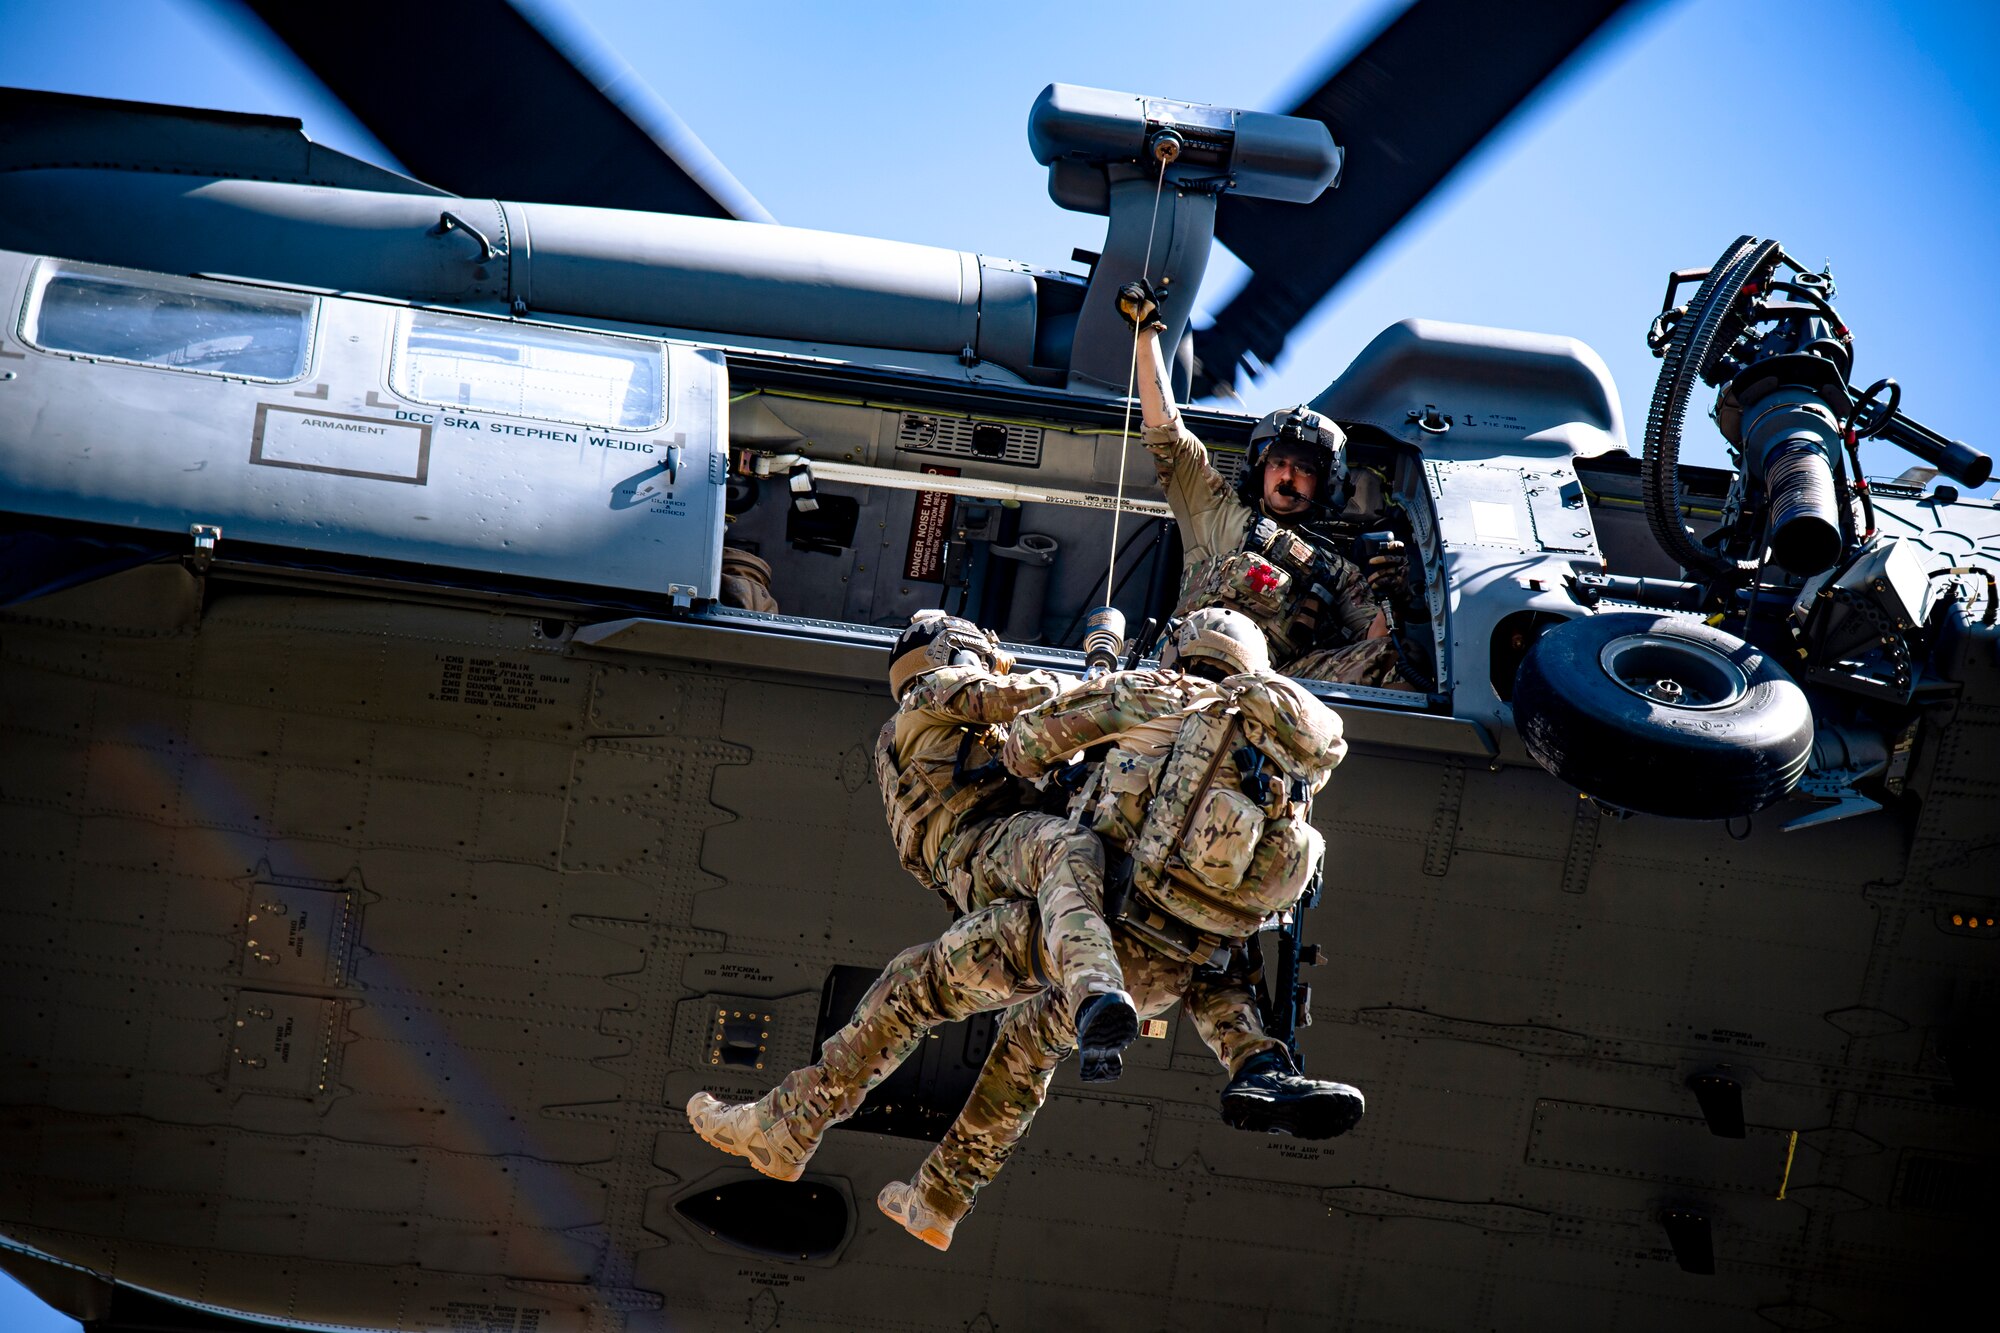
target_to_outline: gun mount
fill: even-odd
[[[1587,606],[1614,599],[1673,614],[1612,613],[1618,624],[1571,624],[1550,630],[1524,660],[1516,717],[1529,750],[1545,767],[1620,806],[1666,814],[1745,815],[1795,791],[1831,804],[1786,826],[1796,828],[1881,807],[1862,787],[1896,789],[1924,701],[1957,692],[1948,661],[1963,657],[1970,599],[1985,595],[1980,629],[1991,634],[1996,616],[1993,575],[1981,566],[1921,559],[1916,539],[1881,531],[1859,449],[1871,437],[1895,443],[1963,485],[1982,486],[1992,475],[1989,455],[1933,431],[1900,411],[1901,386],[1886,377],[1859,391],[1851,383],[1854,335],[1832,304],[1832,274],[1805,270],[1775,241],[1744,235],[1709,268],[1674,271],[1647,342],[1663,362],[1645,429],[1641,487],[1648,528],[1687,581],[1579,579],[1571,591]],[[1713,415],[1737,466],[1718,524],[1698,537],[1685,520],[1678,459],[1687,406],[1702,384],[1718,389]],[[1601,722],[1662,743],[1657,765],[1634,764],[1627,749],[1591,757],[1586,735]],[[1709,775],[1701,795],[1668,793],[1696,783],[1696,770]],[[1690,282],[1700,286],[1684,305],[1675,296]]]

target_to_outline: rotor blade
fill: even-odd
[[[294,0],[240,0],[282,40],[416,177],[460,195],[641,210],[769,222],[772,217],[633,71],[576,22],[549,5],[518,6],[505,0],[347,0],[340,4],[298,3]]]
[[[1218,213],[1216,235],[1252,272],[1246,285],[1194,341],[1202,363],[1195,388],[1202,396],[1233,385],[1239,372],[1275,363],[1293,329],[1352,268],[1619,9],[1628,0],[1536,0],[1523,4],[1497,4],[1490,0],[1418,0],[1288,114],[1324,121],[1347,154],[1339,186],[1308,206],[1226,196]]]

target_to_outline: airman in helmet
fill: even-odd
[[[1342,1134],[1360,1119],[1366,1104],[1357,1088],[1300,1075],[1286,1046],[1257,1023],[1235,1023],[1225,963],[1251,934],[1294,905],[1316,879],[1324,843],[1309,821],[1310,800],[1346,752],[1339,719],[1307,690],[1269,670],[1263,635],[1243,615],[1224,608],[1203,608],[1169,635],[1163,670],[1112,671],[1015,717],[1002,758],[1017,776],[1039,779],[1079,751],[1111,746],[1072,810],[1124,859],[1119,889],[1131,902],[1116,912],[1114,938],[1127,984],[1142,1015],[1181,1006],[1232,1071],[1223,1096],[1223,1117],[1234,1126],[1316,1139]],[[891,1182],[877,1199],[884,1212],[939,1248],[1030,1127],[1062,1052],[1048,1042],[1047,1000],[1037,997],[1011,1007],[964,1108],[910,1182]]]
[[[1160,654],[1161,666],[1217,680],[1244,673],[1270,670],[1269,651],[1263,634],[1241,613],[1222,607],[1206,607],[1195,611],[1171,624]]]
[[[1416,688],[1401,668],[1386,617],[1376,602],[1404,594],[1409,570],[1400,541],[1373,557],[1365,574],[1314,527],[1342,512],[1350,489],[1345,434],[1336,423],[1303,405],[1266,414],[1253,429],[1243,469],[1233,489],[1211,463],[1206,448],[1182,423],[1158,339],[1160,294],[1143,282],[1121,289],[1118,307],[1137,328],[1139,392],[1145,429],[1143,437],[1183,540],[1184,568],[1177,617],[1206,606],[1228,606],[1243,612],[1266,634],[1278,669],[1292,676],[1403,689]]]
[[[939,1249],[1026,1131],[1058,1062],[1080,1046],[1089,1065],[1095,1040],[1100,1074],[1117,1069],[1117,1049],[1136,1035],[1136,1006],[1122,974],[1136,968],[1151,1013],[1178,1001],[1233,1075],[1223,1098],[1224,1118],[1243,1128],[1325,1137],[1346,1129],[1360,1113],[1360,1095],[1344,1085],[1312,1082],[1297,1075],[1282,1044],[1266,1035],[1243,980],[1202,966],[1225,953],[1222,936],[1183,927],[1175,938],[1194,945],[1170,956],[1121,925],[1111,933],[1104,958],[1077,945],[1098,940],[1072,911],[1079,900],[1101,926],[1104,842],[1081,821],[1010,810],[1013,779],[985,759],[1014,749],[1005,724],[1076,694],[1079,702],[1053,725],[1108,742],[1145,721],[1155,742],[1169,749],[1191,702],[1220,699],[1229,682],[1269,677],[1261,634],[1235,613],[1213,609],[1180,629],[1172,670],[1111,673],[1067,690],[1048,672],[1011,673],[997,643],[970,623],[927,613],[898,640],[889,667],[900,710],[878,737],[877,768],[899,854],[919,880],[943,892],[963,914],[938,940],[906,950],[890,962],[845,1026],[823,1044],[818,1062],[793,1072],[758,1101],[733,1105],[699,1092],[687,1108],[699,1136],[779,1179],[798,1179],[826,1129],[858,1110],[868,1090],[893,1071],[935,1025],[1005,1007],[994,1046],[966,1107],[914,1180],[891,1182],[877,1200],[885,1213]],[[1252,858],[1258,875],[1299,874],[1304,822],[1294,818],[1284,854]],[[1331,727],[1326,769],[1339,759],[1338,720],[1300,691]],[[1144,800],[1118,779],[1086,785]],[[1057,744],[1048,730],[1030,748]]]
[[[893,841],[904,867],[963,917],[981,917],[934,947],[900,954],[862,1001],[855,1022],[827,1042],[819,1062],[795,1073],[759,1101],[730,1105],[703,1091],[688,1103],[689,1120],[704,1139],[782,1178],[795,1178],[826,1128],[857,1108],[866,1089],[903,1059],[902,1035],[925,1030],[942,997],[991,999],[977,968],[1004,941],[1029,960],[1025,986],[1038,976],[1051,982],[1057,1000],[1042,1017],[1058,1046],[1079,1048],[1086,1081],[1117,1078],[1121,1052],[1137,1035],[1137,1019],[1102,912],[1104,861],[1101,841],[1066,819],[1023,808],[1025,790],[995,762],[1012,717],[1061,693],[1065,679],[1044,671],[1016,672],[995,636],[964,619],[926,610],[917,614],[890,650],[887,678],[899,708],[876,737],[875,768]],[[987,917],[982,910],[1004,900],[1023,908]]]

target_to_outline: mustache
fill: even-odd
[[[1275,488],[1278,494],[1286,498],[1301,501],[1311,509],[1324,513],[1337,513],[1335,506],[1300,491],[1289,481],[1281,481]]]

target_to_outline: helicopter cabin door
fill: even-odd
[[[428,567],[424,578],[470,586],[570,585],[686,607],[717,596],[727,460],[727,377],[721,353],[653,338],[229,281],[177,277],[0,252],[0,372],[12,371],[0,385],[0,510],[17,522],[52,519],[158,535],[214,554],[355,568],[386,575]]]

